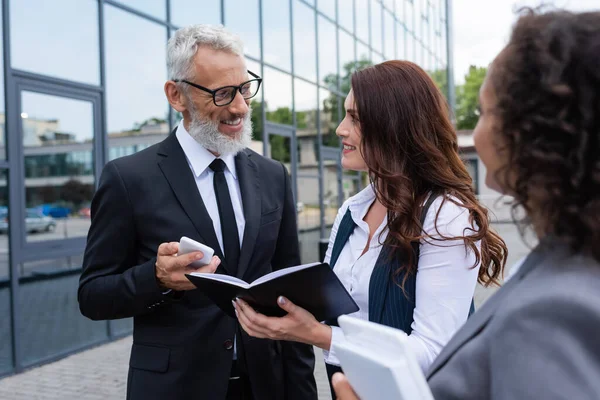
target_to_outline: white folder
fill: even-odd
[[[414,355],[408,345],[406,332],[353,317],[344,315],[337,318],[346,340],[335,345],[335,352],[348,379],[361,400],[380,400],[384,399],[405,400],[433,400],[433,396],[428,386],[424,375]]]

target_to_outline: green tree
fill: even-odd
[[[457,127],[459,129],[474,129],[479,117],[478,106],[478,101],[479,91],[487,72],[487,68],[483,67],[470,66],[469,71],[465,76],[465,81],[464,85],[458,86],[456,90],[457,98],[457,107],[456,111]]]
[[[327,146],[331,146],[335,147],[339,146],[339,140],[335,134],[335,131],[339,122],[340,116],[338,116],[338,101],[341,102],[339,110],[343,110],[343,99],[333,93],[327,98],[322,100],[323,104],[322,110],[325,115],[322,119],[323,144]],[[332,74],[327,75],[324,79],[325,84],[332,89],[337,89],[339,80],[339,87],[341,92],[345,94],[349,93],[351,86],[351,77],[354,72],[373,65],[371,61],[363,57],[360,61],[346,63],[343,67],[342,75]]]
[[[447,70],[445,69],[439,69],[431,72],[429,74],[434,82],[435,82],[437,86],[446,98],[447,100],[448,98],[448,89]]]

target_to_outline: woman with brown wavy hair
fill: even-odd
[[[501,276],[506,256],[506,246],[500,237],[491,229],[487,211],[476,199],[471,178],[458,153],[457,136],[449,118],[448,108],[443,96],[429,76],[415,64],[405,61],[390,61],[353,73],[352,89],[345,101],[346,115],[336,131],[343,143],[342,166],[346,169],[368,172],[372,184],[347,200],[340,209],[332,230],[326,259],[359,306],[357,317],[405,330],[422,369],[426,370],[445,344],[468,318],[477,279],[484,284],[496,283]],[[322,325],[306,311],[280,297],[280,306],[289,313],[283,318],[271,318],[258,314],[240,299],[236,303],[239,321],[248,334],[257,337],[306,342],[324,349],[329,375],[339,369],[335,351],[336,343],[345,339],[334,321]]]
[[[513,206],[522,208],[526,214],[524,223],[531,224],[540,242],[506,283],[461,329],[445,347],[428,372],[429,385],[436,400],[455,399],[472,400],[555,399],[598,400],[600,396],[600,12],[576,13],[525,9],[517,22],[508,44],[493,62],[480,91],[481,114],[474,132],[475,147],[487,171],[486,182],[489,187],[514,198]],[[357,399],[343,376],[337,374],[334,380],[339,397],[345,400]]]

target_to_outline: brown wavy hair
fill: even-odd
[[[514,197],[513,210],[523,207],[528,218],[520,222],[532,223],[537,234],[553,236],[569,245],[574,251],[589,254],[600,262],[600,12],[574,13],[558,10],[548,11],[544,8],[533,9],[525,8],[520,11],[520,16],[513,29],[509,44],[493,64],[488,78],[495,93],[497,104],[493,111],[499,121],[493,132],[498,135],[507,156],[506,165],[497,172],[497,181]]]
[[[392,249],[391,255],[400,254],[404,256],[401,270],[406,272],[401,287],[410,274],[416,273],[417,263],[411,244],[425,238],[420,221],[421,207],[430,193],[444,193],[442,205],[449,200],[469,210],[469,226],[460,237],[445,237],[439,231],[437,223],[441,206],[436,216],[435,228],[439,236],[436,240],[461,240],[476,256],[474,267],[480,263],[478,281],[485,285],[498,284],[506,262],[507,248],[500,236],[491,229],[487,209],[478,202],[472,186],[472,179],[459,155],[457,135],[450,120],[448,107],[444,97],[433,81],[425,71],[412,62],[395,60],[386,62],[355,72],[351,80],[362,136],[361,151],[378,199],[387,208],[389,233],[384,244]],[[481,249],[476,248],[479,240]]]

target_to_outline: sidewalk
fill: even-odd
[[[0,400],[114,400],[125,399],[129,356],[131,345],[131,336],[123,339],[88,350],[68,357],[59,361],[29,370],[17,375],[10,376],[0,380]],[[321,350],[315,348],[316,362],[315,377],[316,377],[320,400],[330,400],[330,394],[323,362]]]

